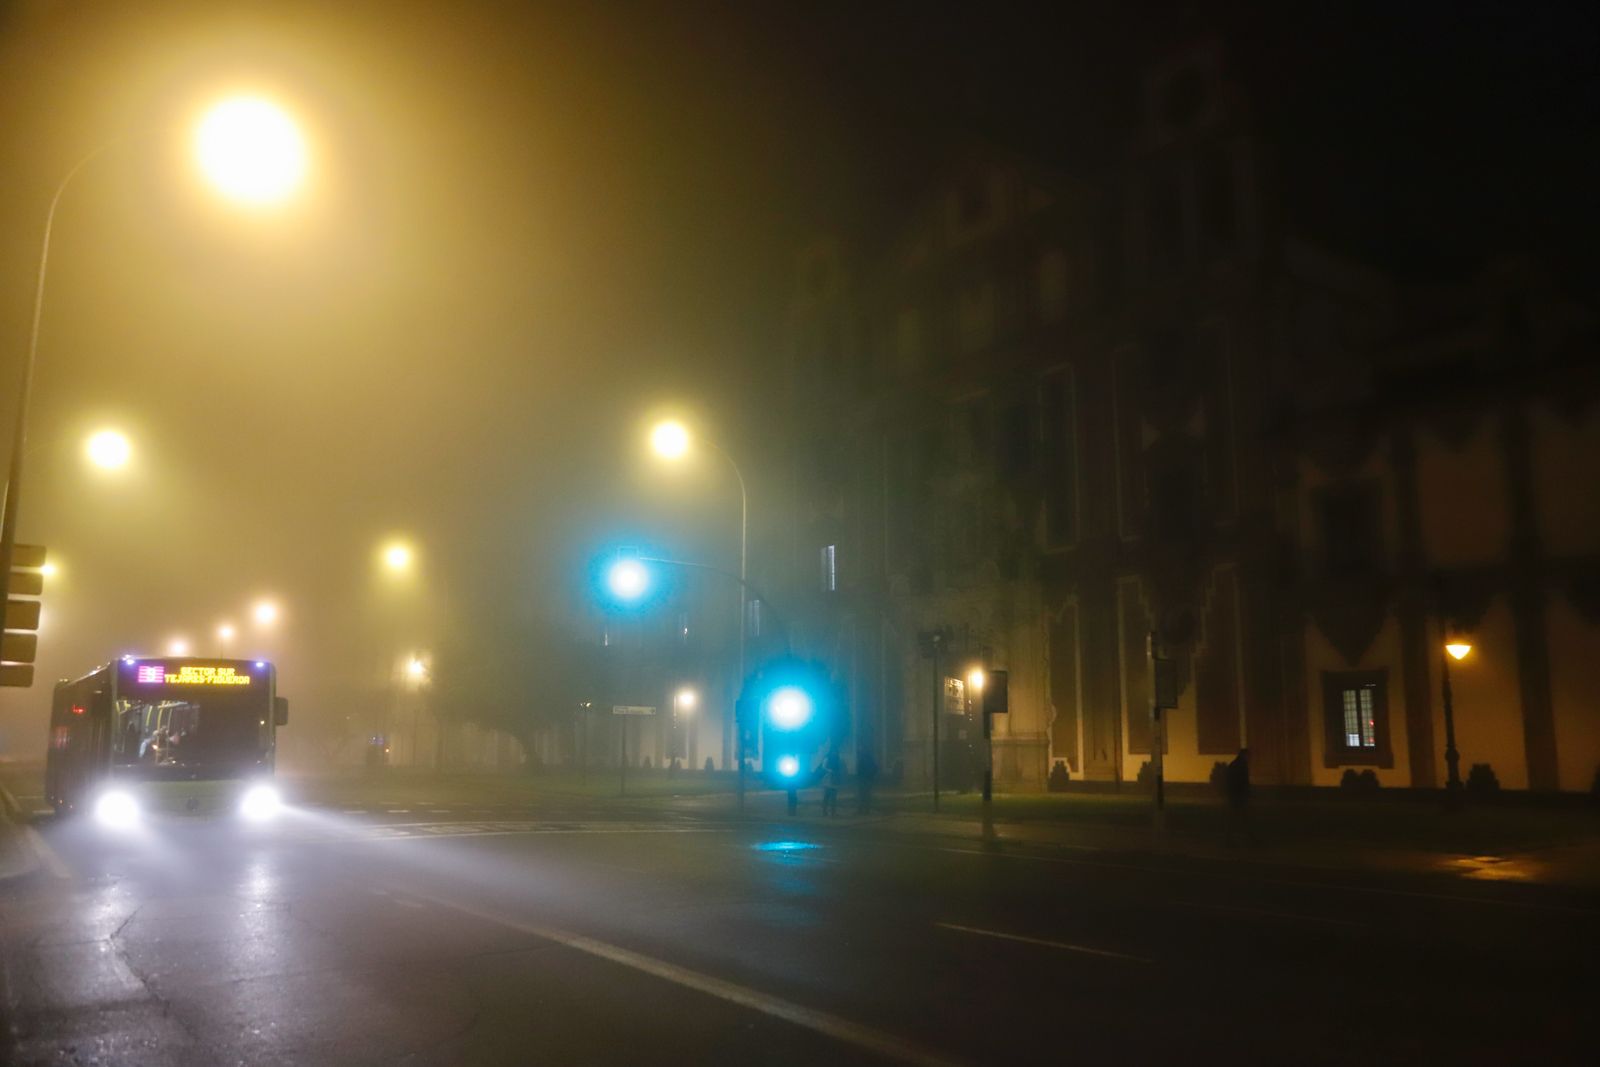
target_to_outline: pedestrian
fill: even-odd
[[[836,816],[838,812],[838,789],[844,775],[843,761],[836,746],[831,746],[825,759],[823,769],[824,787],[822,809],[824,816]]]
[[[1250,784],[1248,756],[1248,748],[1240,748],[1235,758],[1226,766],[1225,789],[1229,812],[1227,828],[1227,842],[1232,845],[1236,834],[1241,832],[1247,841],[1253,843],[1254,837],[1249,818]]]
[[[879,769],[871,750],[863,747],[858,753],[856,778],[858,797],[858,814],[865,815],[870,812],[872,791]]]

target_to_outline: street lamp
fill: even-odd
[[[218,626],[216,631],[220,649],[222,654],[226,655],[236,634],[235,628],[231,623],[225,622]]]
[[[1462,661],[1472,652],[1472,644],[1462,636],[1449,636],[1443,646],[1446,655],[1441,657],[1442,671],[1441,679],[1443,712],[1446,738],[1445,758],[1447,767],[1446,800],[1447,807],[1455,809],[1460,807],[1463,787],[1459,772],[1459,754],[1456,742],[1450,667],[1451,660]]]
[[[131,457],[132,447],[128,438],[119,431],[112,429],[102,429],[91,435],[85,443],[85,454],[92,465],[103,470],[119,470],[127,466]]]
[[[651,434],[651,446],[657,454],[668,461],[676,461],[686,457],[694,440],[699,441],[723,459],[733,471],[740,491],[740,560],[738,577],[740,586],[738,602],[738,675],[735,688],[735,705],[745,682],[746,664],[746,599],[748,524],[748,495],[744,476],[738,465],[729,453],[704,435],[692,435],[688,427],[675,420],[664,420],[655,426]],[[744,769],[745,761],[743,724],[738,722],[735,712],[735,752],[738,768],[738,805],[741,812],[744,807]]]
[[[252,610],[252,616],[258,627],[268,628],[276,624],[280,615],[279,609],[275,602],[268,600],[261,600],[256,603]]]
[[[180,637],[171,640],[168,645],[167,652],[169,656],[178,657],[183,657],[188,655],[190,650],[188,641]]]
[[[236,97],[222,102],[205,115],[196,132],[197,158],[202,170],[226,197],[257,206],[283,199],[301,183],[307,168],[305,144],[293,121],[282,111],[260,97]],[[80,158],[57,183],[45,215],[27,351],[23,366],[13,430],[13,443],[0,518],[0,606],[8,602],[19,506],[28,415],[36,363],[54,221],[63,195],[77,174],[120,139],[103,143]]]
[[[634,558],[622,558],[613,563],[607,573],[607,584],[612,594],[619,600],[625,602],[637,601],[646,593],[650,584],[649,570],[641,560]]]
[[[392,573],[397,574],[409,573],[415,561],[415,552],[409,544],[399,541],[394,541],[384,546],[381,552],[381,556],[384,567]]]

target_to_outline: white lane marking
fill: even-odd
[[[436,897],[417,895],[432,903],[588,954],[790,1023],[900,1062],[940,1067],[957,1063],[888,1033],[713,976],[570,931],[523,922]]]
[[[342,813],[365,813],[368,809],[357,807],[341,808]]]
[[[61,857],[44,839],[34,827],[25,827],[25,837],[36,855],[55,878],[67,880],[73,877],[72,871]]]
[[[1311,922],[1329,924],[1362,929],[1368,929],[1368,924],[1355,921],[1296,913],[1273,911],[1247,907],[1188,901],[1177,901],[1178,906],[1194,909],[1210,910],[1301,922]]]
[[[1289,879],[1251,879],[1229,872],[1160,867],[1009,852],[892,842],[883,842],[893,847],[1078,866],[1138,871],[1165,876],[1183,876],[1259,884],[1328,890],[1430,900],[1579,915],[1589,917],[1600,916],[1600,910],[1577,908],[1568,906],[1386,888]]]
[[[444,808],[436,808],[427,810],[429,814],[449,814],[452,809]]]
[[[958,924],[938,922],[935,926],[944,929],[1078,953],[1145,963],[1154,963],[1149,958],[1131,954],[1014,934],[978,928]]]
[[[405,814],[410,813],[410,809],[387,809],[386,813],[391,814]]]

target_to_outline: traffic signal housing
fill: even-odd
[[[821,664],[795,659],[784,659],[764,666],[752,679],[749,703],[758,717],[763,775],[773,787],[792,791],[812,784],[818,774],[819,754],[831,737],[840,711],[833,684]]]
[[[40,546],[16,544],[13,549],[9,586],[10,598],[4,606],[3,632],[0,636],[0,687],[31,687],[34,671],[33,662],[37,652],[37,636],[41,615],[41,602],[37,599],[43,591],[46,550]]]

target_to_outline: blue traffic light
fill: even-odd
[[[774,690],[767,699],[767,717],[773,727],[787,731],[802,729],[809,723],[814,713],[814,702],[810,694],[800,686],[788,685]]]
[[[621,601],[632,602],[639,600],[648,591],[650,584],[650,576],[648,568],[639,559],[623,558],[615,561],[607,572],[607,586],[614,597]]]

